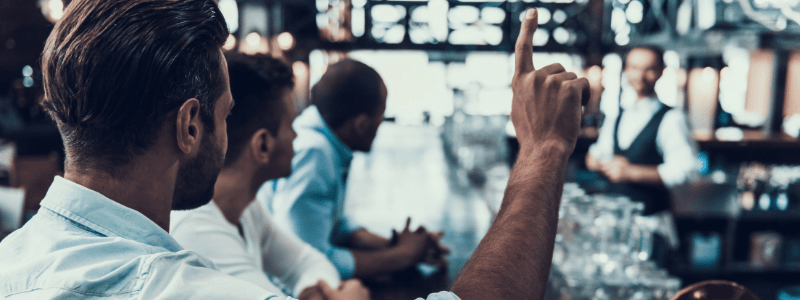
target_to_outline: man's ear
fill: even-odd
[[[192,98],[185,101],[178,110],[176,118],[176,140],[179,150],[185,154],[191,153],[200,147],[200,140],[203,129],[203,125],[200,116],[200,105],[198,99]]]
[[[250,142],[250,150],[256,162],[263,164],[269,163],[273,153],[276,149],[277,138],[268,130],[264,128],[261,128],[254,133],[251,137]]]
[[[369,129],[371,124],[369,123],[371,122],[370,117],[366,114],[358,114],[353,120],[353,129],[358,136],[364,136]]]

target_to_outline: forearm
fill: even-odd
[[[531,155],[520,154],[520,158],[512,172],[501,209],[491,228],[462,270],[461,275],[453,286],[452,291],[464,300],[493,299],[539,299],[543,297],[548,278],[556,230],[559,205],[565,173],[568,151],[557,147],[542,148]]]
[[[657,166],[638,165],[632,164],[628,168],[626,181],[634,183],[653,185],[664,185],[660,174]]]
[[[393,247],[380,250],[364,250],[350,249],[355,259],[355,268],[354,277],[364,279],[403,270],[409,267],[413,264],[409,259],[407,254],[402,251],[399,247]]]
[[[348,247],[356,249],[369,250],[375,250],[388,248],[391,244],[391,240],[375,234],[365,229],[361,228],[352,233],[350,237]]]
[[[285,252],[278,254],[264,257],[264,261],[271,262],[269,265],[273,265],[279,267],[279,272],[273,273],[265,266],[267,273],[276,277],[297,295],[305,288],[316,285],[319,280],[322,280],[333,286],[339,286],[341,279],[339,272],[329,259],[323,254],[309,245],[302,245],[285,248],[294,252],[289,253]]]
[[[320,255],[319,257],[315,257],[314,260],[303,263],[303,269],[292,287],[293,291],[297,295],[306,288],[316,285],[319,280],[325,281],[327,283],[332,286],[338,286],[341,282],[341,278],[337,270],[324,256]]]

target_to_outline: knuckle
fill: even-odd
[[[563,86],[567,92],[572,93],[579,91],[581,89],[580,84],[573,80],[569,80],[564,82]]]
[[[521,52],[525,50],[526,44],[525,39],[521,38],[517,40],[515,44],[515,51],[517,52]]]
[[[561,87],[560,85],[561,90],[570,90],[574,87],[572,82],[570,81],[564,81],[562,82],[561,83]]]
[[[560,79],[556,76],[552,75],[550,75],[545,79],[544,84],[545,88],[550,89],[554,89],[560,87],[561,83]]]
[[[521,84],[518,82],[522,79],[521,78],[519,74],[515,74],[512,78],[511,84],[512,88],[517,86]]]
[[[540,71],[535,71],[533,74],[533,80],[535,85],[538,86],[543,84],[547,78],[548,77],[547,73]]]

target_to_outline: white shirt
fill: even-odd
[[[666,113],[658,129],[656,137],[656,146],[658,151],[663,157],[664,163],[656,167],[665,186],[670,187],[680,185],[695,179],[698,175],[697,170],[698,163],[697,154],[697,147],[693,137],[685,114],[680,109],[672,109]],[[628,149],[636,138],[659,110],[662,104],[654,96],[630,104],[623,110],[617,135],[619,145],[622,150]],[[616,120],[616,115],[607,116],[599,134],[597,142],[589,148],[589,154],[603,162],[607,162],[614,156],[614,132]]]
[[[279,295],[283,295],[284,291],[276,285],[281,285],[296,296],[305,288],[316,284],[321,278],[334,288],[340,284],[340,277],[337,270],[324,255],[292,234],[279,229],[257,201],[253,201],[242,214],[240,222],[244,237],[239,232],[236,226],[227,221],[220,209],[212,202],[196,209],[187,211],[172,211],[170,233],[185,249],[193,251],[211,260],[220,271],[255,284]],[[275,285],[269,278],[277,279]]]

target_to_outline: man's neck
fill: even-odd
[[[357,139],[352,129],[350,126],[342,125],[331,130],[334,134],[347,148],[352,150],[353,148],[354,141]]]
[[[244,211],[254,199],[260,184],[254,182],[254,172],[234,166],[222,168],[215,185],[213,201],[222,212],[228,222],[234,225],[239,225],[239,221]]]
[[[655,93],[650,93],[648,94],[637,94],[637,98],[634,104],[637,104],[645,100],[652,98],[656,96]]]
[[[64,178],[97,192],[116,202],[141,213],[166,231],[169,230],[170,214],[178,167],[177,160],[171,163],[165,159],[156,157],[156,163],[141,163],[147,159],[138,159],[125,166],[125,170],[115,175],[109,172],[76,165],[66,161]]]

